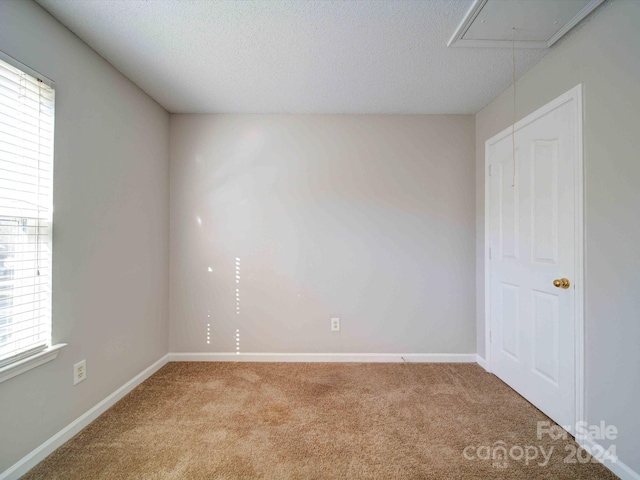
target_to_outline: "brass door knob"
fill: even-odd
[[[557,279],[553,281],[553,285],[558,288],[568,289],[570,286],[570,281],[566,278],[560,278],[562,279]]]

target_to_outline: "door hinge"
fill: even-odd
[[[489,170],[488,172],[489,176],[492,176],[492,165],[489,165]]]
[[[492,251],[490,246],[488,254],[489,259],[493,258],[492,257]]]

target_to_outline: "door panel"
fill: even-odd
[[[533,360],[533,368],[537,373],[557,387],[558,377],[558,358],[559,354],[558,337],[558,296],[547,293],[533,290],[533,321],[534,325]]]
[[[503,259],[508,259],[517,260],[519,256],[518,249],[519,245],[517,241],[519,228],[518,201],[516,193],[512,187],[513,171],[514,168],[512,159],[509,155],[499,164],[500,186],[500,191],[501,201],[499,202],[500,208],[500,254]]]
[[[558,222],[558,197],[557,193],[558,183],[558,139],[548,141],[535,141],[533,145],[532,178],[533,213],[533,229],[532,236],[534,261],[538,263],[557,264],[558,246],[557,226]]]
[[[512,318],[512,321],[501,323],[502,327],[501,343],[503,352],[517,361],[519,356],[519,338],[518,334],[519,322],[519,287],[509,284],[501,283],[502,290],[501,301],[502,301],[501,318]]]

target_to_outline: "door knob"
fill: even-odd
[[[553,281],[553,285],[558,288],[568,289],[570,286],[570,281],[566,278],[562,278],[560,279],[556,279]]]

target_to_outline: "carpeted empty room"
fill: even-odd
[[[548,418],[507,386],[475,365],[460,364],[192,363],[175,362],[164,367],[78,435],[26,475],[23,479],[137,479],[141,478],[184,479],[232,478],[237,479],[422,479],[467,479],[490,478],[519,479],[613,479],[617,477],[595,460],[565,463],[577,444],[570,439],[554,439],[549,435],[537,437],[537,422],[549,422]],[[512,459],[501,447],[521,446]]]
[[[640,0],[0,0],[0,480],[321,480],[640,479],[640,222],[640,134]]]

